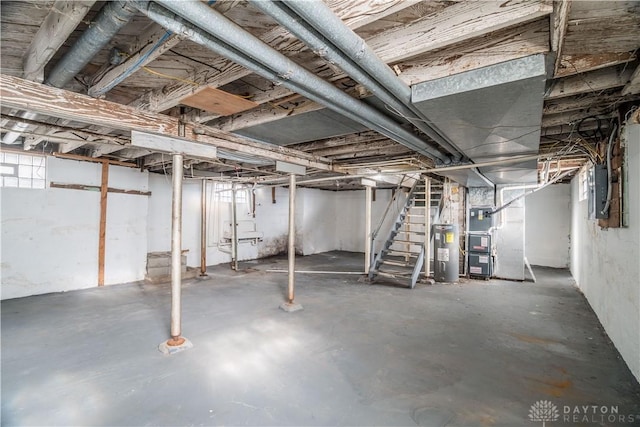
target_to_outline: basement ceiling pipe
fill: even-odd
[[[253,59],[236,50],[236,49],[217,39],[205,31],[177,16],[172,12],[157,4],[152,3],[148,1],[137,1],[135,4],[139,11],[155,22],[171,32],[178,34],[196,43],[208,48],[214,52],[231,60],[244,67],[262,75],[264,78],[282,84],[281,79],[275,73]],[[293,88],[302,95],[310,97],[315,96],[293,82],[287,84]],[[348,117],[350,113],[346,110],[340,110],[341,113]]]
[[[252,5],[274,18],[279,23],[311,48],[315,53],[336,65],[357,81],[369,89],[377,97],[397,111],[397,113],[410,122],[420,130],[453,155],[455,161],[460,160],[463,156],[455,146],[433,128],[420,111],[411,105],[411,89],[397,78],[390,68],[385,64],[369,49],[363,50],[370,59],[365,64],[372,63],[375,67],[369,67],[370,72],[376,72],[381,74],[370,74],[359,66],[361,56],[352,56],[343,52],[321,33],[326,30],[323,26],[317,30],[308,26],[313,26],[312,22],[304,25],[305,18],[300,17],[288,7],[300,2],[292,1],[287,2],[268,0],[251,0]],[[315,10],[320,10],[324,16],[329,15],[334,16],[333,23],[334,27],[342,27],[342,33],[349,33],[360,40],[359,46],[366,46],[365,42],[351,30],[325,5],[321,2],[315,2],[320,5]],[[312,4],[309,0],[302,0],[307,3]]]
[[[124,27],[135,14],[137,10],[124,0],[109,1],[100,11],[94,20],[75,43],[56,64],[49,74],[44,84],[58,88],[62,88],[81,71],[98,52],[107,44],[120,29]],[[18,137],[29,127],[25,123],[19,123],[3,136],[2,144],[14,144]],[[21,117],[30,120],[35,118],[36,114],[29,112],[24,112]]]
[[[115,35],[119,30],[125,26],[136,13],[136,9],[126,1],[119,0],[109,2],[101,9],[96,18],[83,33],[76,42],[56,64],[46,79],[45,84],[59,88],[65,85],[86,66],[89,62]]]
[[[197,2],[176,2],[168,0],[158,0],[157,2],[209,33],[213,37],[235,51],[251,59],[246,66],[247,61],[237,61],[227,54],[229,49],[209,48],[270,80],[275,73],[285,86],[378,132],[422,154],[446,163],[450,162],[449,157],[441,151],[428,145],[425,141],[405,129],[392,119],[365,103],[352,97],[300,66],[203,3]],[[255,61],[262,67],[254,68]],[[141,12],[147,13],[142,5]],[[149,4],[148,10],[154,5]]]
[[[457,158],[461,157],[460,151],[423,113],[413,106],[411,99],[411,88],[399,79],[386,63],[381,60],[365,41],[346,25],[340,18],[336,16],[328,6],[320,0],[288,0],[285,5],[313,27],[343,53],[343,57],[351,59],[401,101],[413,114],[404,118],[421,123],[422,126],[415,125],[439,144],[454,154]],[[404,115],[404,111],[399,112]]]

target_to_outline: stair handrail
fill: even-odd
[[[393,231],[393,225],[401,221],[401,217],[412,201],[415,192],[417,188],[421,183],[418,178],[414,184],[408,194],[403,207],[398,213],[395,221],[393,222],[388,234],[386,241],[391,240]],[[377,263],[381,260],[382,254],[384,250],[379,251],[374,259],[374,238],[371,241],[371,249],[370,253],[373,260],[370,260],[369,277],[372,278]]]
[[[374,231],[372,231],[371,236],[372,242],[375,240],[389,212],[391,207],[397,199],[399,193],[403,183],[407,175],[403,175],[395,190],[394,196],[390,199],[382,216]]]

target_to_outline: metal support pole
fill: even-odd
[[[296,185],[296,174],[290,174],[289,197],[289,208],[288,253],[288,303],[293,305],[294,299],[295,273],[295,207]]]
[[[430,257],[431,247],[430,246],[431,238],[431,180],[429,177],[425,177],[425,243],[424,241],[425,250],[424,271],[425,279],[429,278],[430,272]]]
[[[206,243],[207,237],[206,238],[207,228],[206,224],[207,218],[206,199],[206,195],[207,185],[206,180],[203,179],[201,189],[201,241],[200,256],[201,260],[200,267],[200,276],[206,276],[207,264],[206,255],[207,257],[207,247]]]
[[[372,186],[366,186],[365,189],[365,257],[365,264],[364,268],[365,274],[369,274],[370,267],[371,263],[372,249],[372,217]]]
[[[175,342],[180,340],[181,330],[181,250],[182,228],[182,191],[183,169],[183,154],[173,154],[173,165],[172,169],[173,187],[172,212],[172,234],[171,257],[171,289],[172,293],[171,308],[171,340]]]
[[[237,209],[236,196],[237,192],[236,183],[232,183],[232,221],[232,254],[232,263],[231,267],[234,271],[238,271],[238,241],[237,224],[238,226],[237,217]]]

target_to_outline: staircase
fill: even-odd
[[[425,236],[425,214],[430,215],[433,220],[439,210],[441,192],[432,183],[431,194],[431,199],[428,204],[425,198],[425,187],[424,180],[420,179],[413,186],[407,196],[404,206],[400,209],[382,246],[372,263],[369,272],[369,279],[373,280],[378,277],[382,277],[406,284],[413,289],[422,271],[425,260],[424,246]],[[434,216],[432,207],[436,207]]]

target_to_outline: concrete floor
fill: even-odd
[[[286,268],[285,258],[272,258],[256,263],[241,263],[248,271],[234,274],[223,265],[210,269],[211,280],[185,282],[183,334],[193,342],[193,349],[166,357],[156,347],[168,335],[169,285],[132,284],[2,301],[2,425],[318,425],[537,426],[527,419],[531,405],[540,400],[551,400],[562,412],[565,405],[616,405],[620,414],[636,416],[640,425],[640,388],[609,341],[587,303],[565,270],[537,269],[538,283],[466,281],[458,285],[418,285],[415,290],[361,283],[356,276],[324,275],[298,275],[297,298],[305,310],[289,314],[278,309],[286,288],[286,274],[266,273],[267,268]],[[298,269],[359,270],[362,254],[334,252],[298,259]],[[563,425],[634,425],[625,417],[626,423],[592,422],[567,423]],[[562,425],[562,419],[547,426]]]

